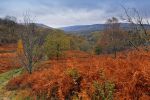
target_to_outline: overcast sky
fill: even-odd
[[[142,12],[148,12],[150,8],[150,0],[0,0],[0,17],[5,17],[3,16],[9,15],[17,17],[20,20],[25,12],[28,11],[30,12],[32,16],[36,16],[36,20],[38,23],[42,23],[52,27],[60,27],[74,25],[94,24],[104,23],[106,20],[106,19],[111,17],[114,16],[118,17],[124,14],[123,10],[120,5],[124,5],[126,7],[132,8],[136,8]],[[150,14],[146,16],[150,17]]]

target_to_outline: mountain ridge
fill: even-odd
[[[78,25],[63,27],[58,28],[68,33],[76,34],[80,33],[78,34],[84,34],[93,32],[98,31],[103,31],[106,25],[107,24],[93,24],[89,25]],[[130,23],[120,23],[121,28],[126,29],[126,30],[130,28],[131,27],[132,27],[134,26]],[[146,24],[144,24],[145,28],[146,28],[150,29],[150,25]]]

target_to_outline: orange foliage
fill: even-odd
[[[115,88],[114,99],[117,100],[134,100],[138,99],[142,100],[146,100],[150,99],[150,52],[142,51],[138,52],[138,51],[123,52],[119,53],[117,58],[115,59],[111,58],[111,57],[106,55],[96,56],[92,56],[88,54],[80,52],[75,51],[74,53],[73,51],[68,53],[68,58],[64,59],[47,61],[39,65],[40,66],[38,70],[34,72],[31,75],[25,74],[22,76],[15,79],[12,79],[8,84],[8,86],[14,85],[14,83],[22,89],[31,88],[32,93],[30,94],[35,95],[43,95],[45,94],[48,100],[49,100],[50,97],[59,97],[60,100],[64,100],[64,98],[68,98],[71,99],[73,98],[69,98],[73,95],[78,95],[78,97],[83,98],[85,98],[82,100],[91,100],[91,96],[94,91],[93,84],[94,81],[103,82],[105,76],[105,80],[110,80],[110,81],[115,83]],[[70,76],[66,73],[66,72],[68,68],[73,68],[77,70],[79,74],[79,79],[75,80]],[[103,70],[104,76],[103,78],[102,72]],[[77,56],[73,56],[75,53]]]
[[[16,49],[16,44],[3,44],[5,45],[0,45],[0,51],[15,51]]]
[[[18,68],[19,66],[18,61],[16,59],[17,57],[15,52],[16,50],[16,45],[14,44],[7,44],[0,46],[0,73],[2,73],[12,69]]]
[[[17,47],[18,45],[17,49],[17,53],[18,55],[22,55],[23,53],[23,44],[21,38],[19,41],[18,39],[18,43]]]

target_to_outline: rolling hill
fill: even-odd
[[[92,32],[99,31],[103,31],[106,25],[107,24],[93,24],[91,25],[78,25],[65,27],[61,27],[60,29],[66,31],[64,32],[75,34],[79,34],[83,35],[84,33],[84,35],[87,34],[88,34]],[[129,23],[120,23],[121,27],[122,28],[126,30],[131,29],[129,28],[134,26]],[[150,25],[144,24],[144,27],[150,29]]]

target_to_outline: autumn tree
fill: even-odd
[[[80,50],[81,51],[90,52],[90,51],[92,48],[92,44],[90,44],[90,43],[87,39],[87,38],[80,36],[72,36],[74,35],[68,37],[70,37],[70,49],[73,50]]]
[[[64,51],[70,48],[70,41],[69,37],[66,36],[62,31],[54,30],[55,31],[51,33],[47,36],[44,47],[45,47],[45,52],[49,59],[50,58],[56,57],[58,59],[60,59],[58,58],[64,55]]]
[[[114,17],[111,17],[113,18],[107,20],[106,23],[105,29],[100,41],[100,44],[104,52],[108,52],[109,53],[114,52],[114,57],[116,57],[116,52],[121,49],[123,49],[126,42],[126,38],[127,34],[122,30],[121,29],[120,24],[118,19]]]

